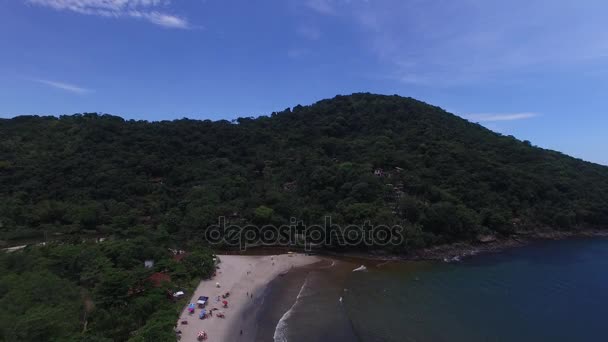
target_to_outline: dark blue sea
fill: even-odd
[[[352,260],[327,260],[317,265],[291,273],[271,283],[264,306],[261,310],[257,341],[319,342],[340,341],[593,341],[608,341],[608,239],[575,239],[573,240],[540,242],[498,253],[480,255],[455,263],[431,262],[397,262],[383,263]],[[366,264],[367,272],[351,272],[362,263]]]

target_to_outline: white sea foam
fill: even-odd
[[[287,342],[288,321],[303,295],[304,292],[307,287],[308,282],[308,278],[307,276],[298,294],[294,303],[288,311],[286,311],[277,324],[273,337],[275,342]]]
[[[353,272],[356,272],[365,271],[368,269],[363,265],[361,265],[361,266],[353,270]]]

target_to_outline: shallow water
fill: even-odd
[[[606,321],[608,310],[608,239],[581,239],[575,240],[544,242],[495,254],[481,255],[455,264],[423,262],[396,262],[385,264],[367,263],[368,272],[352,272],[361,262],[338,261],[331,267],[329,262],[293,272],[273,282],[269,288],[266,301],[261,313],[257,341],[461,341],[608,341]]]
[[[256,341],[313,341],[317,340],[338,341],[347,341],[354,340],[355,336],[343,307],[338,300],[341,295],[347,276],[352,269],[352,264],[345,262],[328,260],[315,265],[297,270],[277,279],[270,284],[264,307],[260,314],[258,335]]]

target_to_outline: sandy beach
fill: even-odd
[[[182,333],[181,341],[197,341],[198,332],[202,330],[208,334],[208,342],[217,342],[249,341],[248,335],[255,333],[255,316],[256,308],[262,298],[265,287],[271,280],[295,267],[311,264],[321,260],[320,258],[303,254],[295,253],[270,256],[246,256],[224,255],[218,256],[220,261],[216,276],[212,279],[200,282],[189,303],[196,303],[199,296],[206,296],[210,298],[205,310],[217,308],[212,317],[204,319],[198,319],[201,309],[197,308],[193,314],[189,314],[186,306],[182,312],[178,324],[178,328]],[[223,308],[221,295],[230,292],[230,296],[226,299],[229,303],[227,308]],[[225,318],[217,318],[217,312],[223,313]],[[189,322],[185,325],[180,324],[184,320]],[[220,283],[219,289],[215,283]],[[216,300],[220,295],[220,302]]]

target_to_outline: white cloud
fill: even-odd
[[[510,121],[527,119],[539,116],[539,113],[529,112],[523,112],[519,113],[513,113],[491,114],[472,114],[464,116],[467,119],[474,122],[489,122],[506,121]]]
[[[123,17],[143,19],[157,25],[169,28],[173,28],[186,29],[191,27],[187,19],[182,17],[164,12],[160,10],[169,6],[171,2],[170,0],[24,0],[30,4],[47,7],[60,11],[69,11],[87,15],[95,15],[105,17]]]
[[[78,94],[85,94],[91,92],[91,90],[86,88],[81,87],[79,86],[67,83],[47,80],[39,79],[38,79],[33,80],[33,81],[53,87],[59,89]]]
[[[155,24],[165,27],[170,28],[174,28],[187,29],[191,27],[187,20],[183,18],[172,15],[167,14],[158,12],[139,12],[135,11],[128,14],[134,17],[143,18]]]

